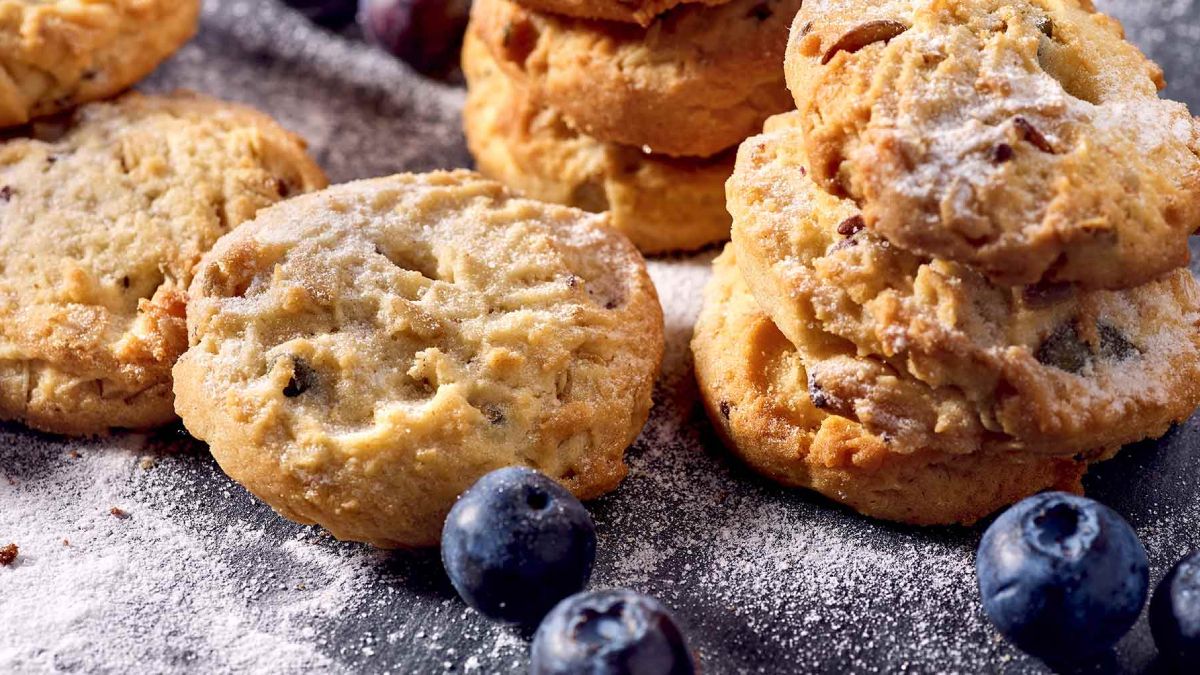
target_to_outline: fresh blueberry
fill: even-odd
[[[314,22],[331,27],[341,27],[354,19],[358,4],[357,0],[285,0],[287,4],[297,9]]]
[[[533,627],[558,601],[581,590],[589,580],[595,556],[596,534],[590,514],[573,495],[549,477],[527,468],[511,467],[490,472],[468,489],[451,509],[444,526],[441,552],[444,566],[453,586],[469,605],[490,618]]]
[[[619,589],[577,594],[561,602],[545,617],[534,638],[531,655],[530,675],[572,675],[582,673],[590,675],[691,675],[696,672],[695,663],[681,631],[666,608],[653,598],[627,590]]]
[[[1153,637],[1161,655],[1167,662],[1181,666],[1185,664],[1200,665],[1200,550],[1196,550],[1177,563],[1168,573],[1157,588],[1151,601],[1149,616]]]
[[[1109,650],[1134,624],[1146,599],[1148,587],[1148,562],[1146,552],[1130,525],[1113,510],[1088,498],[1052,491],[1027,498],[1001,515],[985,532],[977,555],[977,574],[985,612],[998,629],[1019,648],[1052,664],[1070,664],[1089,660]]]
[[[360,25],[368,39],[410,64],[419,72],[438,75],[446,73],[457,61],[471,6],[471,0],[362,0],[358,16]]]

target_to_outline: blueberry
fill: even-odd
[[[1200,549],[1178,562],[1167,574],[1157,588],[1151,601],[1149,616],[1153,637],[1161,655],[1167,662],[1179,665],[1200,663]]]
[[[322,25],[333,27],[340,27],[350,22],[355,17],[358,4],[357,0],[285,0],[287,4],[297,9],[311,20]]]
[[[1148,587],[1148,562],[1145,549],[1128,523],[1112,510],[1090,499],[1057,491],[1029,497],[1002,514],[984,533],[977,556],[977,574],[985,612],[996,627],[1019,648],[1052,664],[1069,664],[1089,660],[1109,650],[1134,624],[1146,599]]]
[[[417,71],[428,74],[445,74],[456,64],[470,11],[471,0],[362,0],[358,16],[359,22],[367,38],[408,63]]]
[[[490,472],[464,493],[452,508],[445,523],[441,550],[444,567],[454,587],[469,605],[488,617],[532,627],[560,600],[583,589],[590,577],[595,555],[596,533],[590,514],[572,494],[551,479],[526,467],[511,467]]]
[[[561,602],[545,617],[534,638],[531,655],[530,675],[563,675],[583,673],[590,675],[690,675],[696,672],[695,664],[682,633],[668,611],[655,599],[627,590],[620,589],[577,594]]]

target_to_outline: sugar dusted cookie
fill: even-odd
[[[644,254],[692,250],[729,239],[730,218],[726,209],[724,185],[733,169],[734,151],[726,151],[713,158],[674,158],[644,153],[641,149],[598,141],[571,128],[557,111],[538,105],[500,69],[477,38],[468,33],[463,54],[463,67],[469,85],[464,114],[464,124],[468,143],[480,171],[530,197],[596,212],[609,211],[613,226],[628,236]]]
[[[182,92],[167,96],[128,95],[114,102],[85,105],[69,120],[33,126],[28,135],[0,142],[0,415],[43,430],[71,434],[98,434],[113,428],[148,428],[174,420],[170,371],[176,357],[186,349],[185,301],[194,266],[217,239],[267,205],[326,184],[322,172],[305,153],[304,142],[256,110]]]
[[[1125,40],[1119,23],[1095,10],[1090,0],[971,0],[951,3],[932,0],[809,0],[795,18],[786,59],[787,78],[796,100],[814,179],[828,192],[852,198],[862,209],[866,227],[902,248],[979,268],[992,282],[1005,285],[1069,282],[1093,288],[1126,288],[1152,280],[1187,262],[1186,237],[1200,224],[1200,127],[1182,104],[1157,97],[1164,84],[1161,69]]]
[[[498,184],[465,171],[363,180],[287,201],[223,238],[204,260],[191,287],[188,314],[190,347],[175,367],[176,406],[189,431],[206,442],[225,471],[282,514],[297,521],[320,524],[339,538],[370,542],[383,548],[436,544],[444,518],[457,496],[483,474],[507,465],[531,466],[558,480],[583,499],[613,490],[626,473],[622,455],[646,422],[663,349],[662,313],[641,257],[627,239],[608,228],[607,217],[516,198]]]

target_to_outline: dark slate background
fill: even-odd
[[[751,475],[720,449],[695,401],[684,349],[709,255],[653,263],[668,310],[668,375],[660,384],[652,425],[630,453],[632,476],[617,492],[591,505],[602,537],[594,586],[629,586],[657,595],[675,608],[708,672],[1044,672],[1045,667],[998,640],[979,611],[971,565],[981,529],[915,529],[869,521],[810,494],[779,489]],[[312,547],[313,559],[332,561],[327,577],[354,565],[351,590],[313,613],[310,638],[339,670],[369,672],[520,672],[526,667],[524,638],[465,611],[446,582],[435,552],[376,552],[282,520],[223,476],[202,447],[176,431],[158,435],[141,449],[158,459],[150,477],[131,474],[122,489],[143,508],[170,519],[229,571],[228,587],[248,598],[239,620],[270,635],[270,609],[301,601],[324,582],[321,569],[305,568],[309,586],[262,594],[263,579],[293,578],[299,564],[285,541]],[[457,121],[462,91],[420,78],[387,57],[355,41],[316,30],[272,0],[209,0],[201,35],[147,83],[146,89],[191,88],[258,105],[309,139],[314,154],[336,181],[400,171],[470,166]],[[1086,481],[1089,493],[1129,517],[1149,547],[1154,581],[1184,552],[1200,544],[1200,473],[1195,469],[1200,423],[1193,419],[1156,443],[1143,443],[1093,471]],[[1200,0],[1098,2],[1124,21],[1132,38],[1165,66],[1172,96],[1200,111]],[[71,490],[68,463],[119,450],[110,442],[72,444],[9,427],[0,430],[0,470],[22,480],[15,491],[0,492],[0,503],[40,490]],[[229,647],[208,636],[147,630],[135,644],[144,671],[220,671],[234,670]],[[1156,672],[1154,649],[1144,619],[1115,652],[1086,672]],[[179,607],[157,594],[112,599],[142,625],[168,620]],[[136,534],[136,516],[108,541],[113,548],[157,546]],[[194,581],[184,569],[176,581],[185,598]],[[84,670],[117,670],[115,665],[85,661]],[[228,531],[254,531],[259,538],[229,538]],[[33,645],[6,645],[0,635],[0,648],[37,651]],[[68,459],[70,448],[82,449],[83,459]],[[163,545],[163,561],[178,553]]]

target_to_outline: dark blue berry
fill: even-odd
[[[368,39],[411,65],[417,71],[428,74],[445,74],[457,61],[471,6],[471,0],[362,0],[358,16],[360,25]]]
[[[1027,498],[1001,515],[984,534],[977,556],[977,573],[984,610],[996,627],[1019,648],[1052,664],[1069,664],[1090,660],[1109,650],[1133,626],[1145,601],[1148,588],[1148,563],[1146,552],[1130,525],[1113,510],[1090,499],[1053,491]]]
[[[544,619],[535,636],[531,653],[530,675],[572,675],[582,673],[590,675],[691,675],[696,672],[695,663],[681,631],[668,611],[655,599],[627,590],[607,590],[577,594],[561,602]]]
[[[595,555],[596,535],[592,518],[580,501],[555,481],[529,468],[511,467],[490,472],[464,493],[452,508],[445,523],[441,550],[444,567],[454,587],[469,605],[490,618],[528,626],[534,626],[560,600],[583,589],[590,577]]]
[[[1163,659],[1169,663],[1179,666],[1200,664],[1200,550],[1197,550],[1177,563],[1164,578],[1155,591],[1150,607],[1150,624],[1155,642]]]
[[[341,27],[354,19],[358,4],[357,0],[285,0],[287,4],[297,9],[314,22],[331,27]]]

